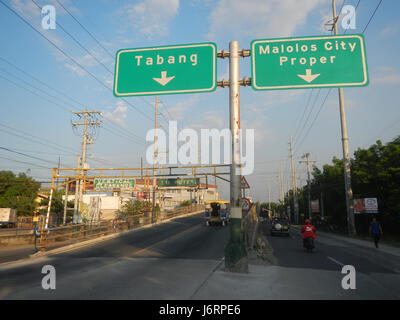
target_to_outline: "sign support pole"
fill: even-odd
[[[348,233],[350,237],[351,236],[356,234],[355,227],[355,222],[353,206],[353,194],[351,184],[350,160],[349,157],[348,136],[347,132],[346,117],[345,109],[343,92],[343,88],[339,86],[338,91],[339,95],[340,113],[341,124],[342,142],[343,154],[344,170],[345,190],[346,198],[347,220]],[[336,36],[338,32],[335,0],[332,0],[334,33]]]
[[[242,209],[240,201],[241,188],[240,141],[240,94],[239,71],[239,41],[231,41],[229,45],[229,72],[230,94],[230,123],[232,150],[232,162],[230,172],[230,200],[231,210],[230,239],[225,249],[225,270],[231,272],[248,273],[248,264],[247,253],[244,241],[244,237],[242,219]]]

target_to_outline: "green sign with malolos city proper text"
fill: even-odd
[[[310,37],[255,40],[251,42],[251,57],[252,87],[256,90],[285,89],[335,87],[364,86],[368,84],[368,75],[364,39],[362,35],[355,34],[353,35],[323,36]]]
[[[214,91],[217,86],[216,75],[217,77],[217,48],[215,43],[201,43],[197,44],[177,45],[147,48],[125,49],[119,50],[116,55],[114,82],[114,95],[118,97],[146,95],[175,94],[180,93],[196,93]]]
[[[162,187],[177,186],[198,186],[200,182],[200,179],[198,178],[175,178],[171,179],[159,179],[157,180],[158,186]]]

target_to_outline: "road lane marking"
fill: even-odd
[[[328,256],[327,258],[332,261],[341,266],[342,268],[345,264],[342,263],[333,258]]]

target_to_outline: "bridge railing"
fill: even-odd
[[[193,204],[193,205],[177,208],[176,209],[162,212],[156,215],[152,215],[152,213],[148,212],[121,219],[105,220],[90,224],[78,224],[58,227],[50,229],[49,233],[41,237],[37,243],[37,248],[40,250],[45,250],[51,247],[57,247],[62,245],[66,245],[96,238],[111,234],[125,231],[152,224],[176,217],[182,216],[191,213],[204,210],[205,206],[198,204]]]

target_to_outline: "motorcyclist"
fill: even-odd
[[[305,220],[305,225],[303,226],[301,230],[303,241],[303,246],[306,247],[306,239],[310,237],[311,237],[314,239],[316,239],[316,234],[315,236],[316,230],[316,229],[312,224],[311,226],[311,221],[308,219]]]

